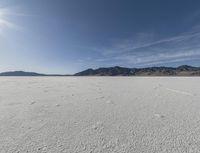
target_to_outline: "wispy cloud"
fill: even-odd
[[[18,25],[14,23],[10,20],[10,17],[17,16],[25,16],[25,14],[14,12],[16,11],[6,8],[0,8],[0,32],[3,32],[4,29],[9,29],[7,28],[12,29],[19,30],[21,27]]]
[[[200,31],[195,30],[172,37],[156,40],[156,35],[150,34],[143,34],[142,39],[140,34],[138,38],[136,38],[130,39],[119,42],[113,44],[109,47],[107,48],[99,49],[99,50],[102,54],[103,58],[96,59],[97,62],[113,61],[115,63],[132,66],[153,65],[171,63],[184,61],[195,60],[200,59]]]
[[[10,22],[3,19],[0,19],[0,30],[3,30],[5,28],[16,28],[16,25]]]

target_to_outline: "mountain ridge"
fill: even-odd
[[[157,67],[135,68],[129,68],[117,66],[111,67],[102,67],[95,69],[90,68],[80,72],[76,73],[72,75],[58,74],[46,74],[33,72],[17,71],[12,71],[4,72],[0,73],[0,76],[200,76],[200,67],[196,67],[187,65],[180,65],[182,66],[174,67],[167,67],[163,66]]]
[[[76,73],[75,76],[200,76],[200,67],[195,67],[187,65],[181,65],[181,66],[174,68],[176,67],[167,67],[163,66],[157,67],[136,68],[129,68],[117,66],[113,67],[104,68],[92,69],[88,69],[81,72]]]

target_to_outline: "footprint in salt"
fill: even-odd
[[[119,145],[119,139],[118,138],[115,138],[111,139],[109,142],[108,140],[108,144],[107,142],[103,147],[105,149],[109,149],[109,148],[113,150]]]
[[[96,130],[103,126],[103,123],[99,121],[97,122],[93,125],[92,124],[92,129]]]
[[[104,99],[104,96],[99,97],[95,98],[96,100],[100,99]]]
[[[156,86],[152,88],[155,89],[155,90],[159,88]]]
[[[166,116],[159,114],[154,114],[155,117],[160,118],[164,118]]]
[[[56,104],[57,107],[61,106],[59,105],[61,104]]]
[[[110,100],[107,100],[106,103],[109,104],[114,104],[114,102]]]
[[[32,105],[36,103],[37,102],[33,101],[29,104]]]
[[[47,150],[47,146],[43,146],[43,147],[38,148],[38,151],[46,151]]]

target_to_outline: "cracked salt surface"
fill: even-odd
[[[0,105],[0,153],[26,153],[45,152],[52,153],[56,152],[67,153],[165,153],[173,152],[186,153],[200,152],[199,139],[200,141],[200,106],[198,93],[200,93],[199,78],[167,77],[23,77],[23,79],[18,77],[0,77],[0,94],[1,98]],[[20,88],[15,89],[20,83]]]

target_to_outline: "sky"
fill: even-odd
[[[6,71],[17,70],[31,71],[52,74],[72,74],[88,68],[109,67],[113,66],[134,67],[173,66],[185,65],[200,66],[200,0],[0,0],[0,72]]]

